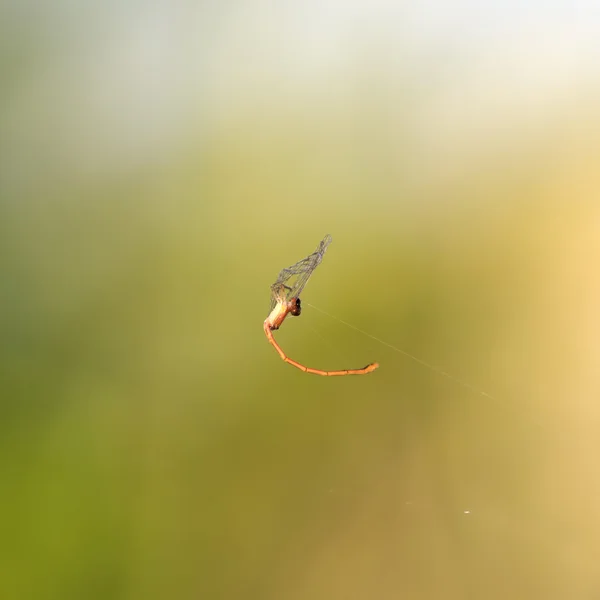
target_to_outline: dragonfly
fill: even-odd
[[[324,254],[332,240],[331,235],[326,235],[313,253],[291,266],[281,270],[275,282],[271,286],[271,303],[270,312],[264,323],[264,331],[268,340],[274,347],[283,361],[307,373],[326,376],[364,375],[372,372],[379,367],[378,363],[371,363],[361,369],[351,369],[327,371],[308,367],[288,357],[276,341],[272,332],[279,329],[288,314],[299,317],[301,313],[301,304],[300,295],[317,266],[322,262]]]

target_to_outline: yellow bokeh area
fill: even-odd
[[[373,4],[330,0],[322,3],[162,3],[10,4],[0,10],[3,65],[0,82],[0,597],[8,599],[152,599],[593,598],[600,594],[600,309],[600,57],[597,50],[598,16],[533,2],[529,8],[497,3],[486,12],[473,2],[420,6],[376,0]],[[288,317],[274,337],[290,357],[313,368],[332,370],[381,364],[372,375],[324,378],[286,366],[264,337],[270,287],[280,271],[311,253],[327,233],[334,239],[302,294],[302,316]]]

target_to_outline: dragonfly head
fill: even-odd
[[[301,302],[299,297],[296,297],[291,299],[289,304],[290,308],[289,312],[290,312],[291,315],[296,316],[300,316],[301,312]]]

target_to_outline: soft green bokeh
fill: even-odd
[[[487,21],[480,13],[463,32],[447,12],[448,29],[436,30],[437,14],[376,4],[372,12],[350,2],[338,23],[336,2],[273,10],[259,3],[191,7],[184,3],[154,7],[140,1],[123,8],[98,3],[0,8],[3,55],[0,115],[0,596],[9,599],[107,599],[591,598],[600,594],[600,478],[596,464],[600,449],[600,279],[599,62],[585,52],[585,17],[563,26],[500,10]],[[307,375],[284,364],[263,337],[271,284],[281,269],[310,253],[327,232],[334,241],[303,295],[304,314],[287,320],[276,336],[291,357],[318,368],[352,368],[377,360],[382,367],[371,376],[328,379]]]

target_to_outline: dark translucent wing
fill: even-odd
[[[284,293],[287,300],[299,296],[316,267],[321,263],[325,252],[332,239],[330,235],[326,235],[317,248],[312,254],[293,265],[284,269],[280,272],[276,281],[271,287],[272,296],[271,309],[273,309],[277,301],[277,296]]]

